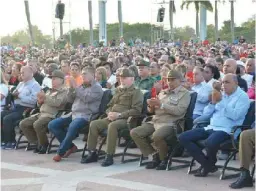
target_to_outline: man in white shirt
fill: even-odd
[[[243,78],[247,83],[247,87],[249,88],[251,86],[253,78],[253,76],[249,74],[245,73],[245,64],[241,61],[240,60],[235,62],[237,62],[237,65],[240,69],[240,74],[241,78]]]

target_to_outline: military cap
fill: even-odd
[[[123,68],[125,69],[122,69],[120,73],[120,77],[134,77],[135,76],[133,71],[129,70],[131,69]]]
[[[170,70],[168,74],[168,78],[182,79],[183,78],[181,73],[179,71],[175,70]]]
[[[53,71],[53,72],[51,76],[52,77],[56,77],[62,79],[66,78],[65,77],[65,74],[60,70],[57,70]]]
[[[58,65],[55,63],[51,63],[51,65],[50,63],[48,67],[51,68],[52,72],[53,71],[58,69]]]
[[[137,65],[138,66],[145,66],[149,67],[150,65],[150,63],[144,60],[140,60]]]

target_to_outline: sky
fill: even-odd
[[[0,21],[1,25],[0,30],[0,37],[8,34],[12,34],[16,31],[27,27],[27,23],[24,5],[24,0],[0,0]],[[156,1],[163,1],[161,0],[122,0],[123,22],[132,23],[142,23],[146,22],[151,23],[155,23],[157,16],[157,11],[160,5],[153,3]],[[58,33],[59,25],[56,23],[54,26],[53,22],[57,22],[58,20],[54,19],[54,13],[57,0],[29,0],[29,4],[31,20],[31,23],[38,26],[44,34],[52,35],[53,26],[56,27],[56,33]],[[68,22],[63,24],[64,29],[64,33],[69,31],[69,29],[73,29],[79,27],[89,29],[87,0],[62,0],[62,2],[66,4],[66,13],[63,22]],[[236,0],[234,5],[235,13],[235,23],[238,25],[250,18],[255,14],[256,6],[255,0]],[[176,9],[176,13],[174,16],[174,27],[183,27],[187,25],[195,28],[195,10],[193,5],[188,9],[180,10],[181,0],[175,0]],[[106,17],[107,23],[113,23],[118,22],[117,0],[107,0],[107,19]],[[226,0],[226,3],[219,3],[219,25],[222,26],[222,21],[230,19],[230,4],[228,0]],[[94,26],[99,23],[98,18],[98,0],[92,0],[93,18],[93,22]],[[167,29],[169,28],[168,9],[168,4],[163,5],[166,9],[164,25]],[[214,13],[207,12],[207,24],[214,24]],[[211,0],[213,5],[214,7],[214,0]]]

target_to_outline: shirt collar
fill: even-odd
[[[226,95],[228,94],[224,93],[224,97],[227,98],[231,98],[237,95],[237,93],[241,90],[239,86],[237,86],[237,89],[230,95]]]
[[[179,86],[173,90],[170,90],[168,89],[164,91],[165,93],[166,94],[171,93],[178,94],[178,93],[182,87],[181,85]]]

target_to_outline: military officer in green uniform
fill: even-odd
[[[175,70],[171,70],[168,74],[168,85],[170,87],[166,90],[162,90],[158,96],[158,98],[148,99],[147,101],[148,105],[148,109],[150,113],[155,113],[151,121],[143,123],[142,126],[132,129],[130,132],[132,138],[144,156],[153,156],[152,162],[148,163],[146,167],[147,169],[151,169],[155,168],[158,170],[162,170],[166,169],[168,149],[167,144],[165,138],[169,136],[174,136],[175,139],[176,134],[173,127],[175,127],[177,120],[182,119],[185,115],[185,114],[190,102],[190,95],[189,91],[184,88],[181,84],[183,76],[179,72]],[[156,150],[152,147],[151,142],[148,138],[152,135],[152,139],[156,148]]]
[[[155,78],[150,76],[150,63],[146,61],[142,60],[140,60],[137,65],[138,70],[139,74],[139,78],[135,81],[135,86],[140,89],[143,90],[151,90],[156,80]]]
[[[129,116],[136,116],[140,115],[142,110],[143,104],[143,95],[140,89],[136,89],[134,85],[133,86],[134,80],[134,74],[131,70],[127,69],[123,69],[120,73],[120,78],[121,84],[116,90],[116,92],[112,99],[108,105],[108,108],[106,112],[107,116],[106,118],[97,120],[91,122],[89,130],[88,141],[88,145],[89,155],[82,159],[81,163],[87,163],[96,162],[98,158],[98,154],[97,154],[96,150],[98,135],[105,129],[107,129],[107,141],[106,155],[105,159],[101,165],[105,167],[105,166],[109,166],[113,164],[113,155],[115,152],[116,145],[116,141],[118,137],[118,130],[125,128],[127,128],[127,120]]]

